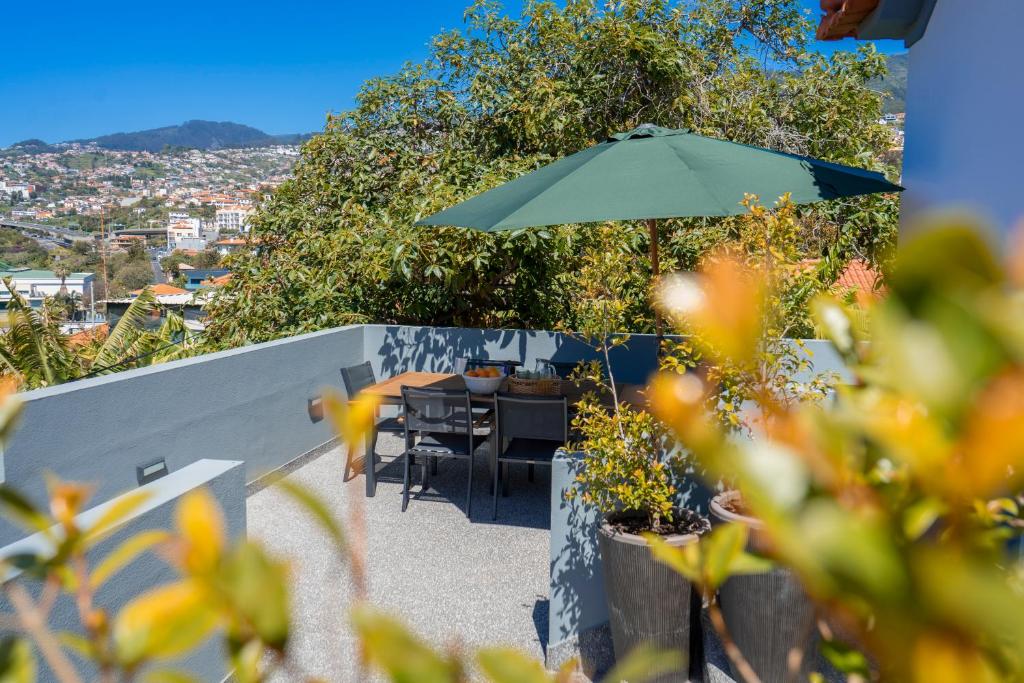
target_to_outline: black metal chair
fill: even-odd
[[[499,393],[495,395],[496,449],[497,453],[493,475],[493,520],[497,517],[499,471],[502,484],[502,496],[507,496],[510,476],[508,466],[512,463],[528,464],[529,478],[532,482],[533,465],[550,467],[556,451],[568,442],[568,407],[566,397],[526,396]]]
[[[370,362],[366,362],[362,364],[341,369],[342,378],[347,395],[350,401],[363,389],[376,383],[375,373]],[[378,409],[372,434],[370,435],[368,452],[366,454],[365,466],[375,466],[377,461],[376,448],[378,433],[383,432],[403,434],[405,430],[404,421],[401,415],[392,417],[380,417]],[[353,445],[349,444],[343,480],[349,481],[352,468]]]
[[[402,511],[406,511],[409,500],[413,459],[419,457],[422,462],[422,490],[427,490],[429,483],[428,461],[435,461],[439,458],[468,460],[468,478],[466,504],[466,517],[471,515],[472,488],[475,450],[488,439],[488,435],[478,435],[474,433],[474,417],[469,390],[457,391],[401,386],[404,407],[406,448],[405,455]]]

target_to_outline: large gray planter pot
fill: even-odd
[[[763,682],[790,680],[789,657],[794,648],[802,648],[803,655],[799,680],[806,680],[817,664],[817,637],[815,607],[793,573],[787,569],[779,568],[767,573],[733,576],[720,587],[718,599],[726,626],[736,645]],[[742,522],[752,530],[750,544],[755,551],[761,542],[760,533],[764,526],[758,519],[738,514],[726,509],[723,504],[739,498],[739,492],[729,491],[716,495],[709,506],[713,523]]]
[[[615,658],[620,661],[639,644],[652,644],[660,648],[676,650],[683,655],[688,664],[682,671],[649,679],[658,683],[683,682],[688,680],[687,670],[690,656],[690,612],[692,587],[688,581],[667,566],[655,560],[645,539],[636,535],[616,531],[605,522],[599,530],[598,537]],[[672,546],[682,546],[698,542],[697,534],[664,537]]]

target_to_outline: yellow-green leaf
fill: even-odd
[[[741,524],[725,524],[715,528],[712,533],[700,540],[702,559],[702,572],[705,588],[712,590],[720,586],[730,574],[732,564],[743,551],[747,542],[748,530],[746,526]]]
[[[489,681],[496,683],[550,683],[552,679],[541,662],[528,656],[517,650],[510,648],[489,648],[478,651],[477,660],[481,669]]]
[[[32,648],[28,641],[22,638],[8,636],[0,640],[0,683],[33,683],[36,679],[36,663]]]
[[[185,544],[183,564],[188,571],[202,573],[211,571],[219,561],[225,542],[224,519],[212,495],[205,489],[197,489],[187,494],[176,509],[176,527]]]
[[[941,515],[945,514],[948,508],[945,503],[936,498],[925,498],[908,507],[904,514],[903,521],[904,532],[910,540],[916,540],[928,530]]]
[[[684,671],[687,665],[686,658],[679,651],[662,649],[650,645],[641,645],[634,649],[607,674],[603,680],[618,682],[623,681],[630,683],[642,683],[666,674]]]
[[[90,585],[94,590],[100,587],[111,577],[129,564],[142,553],[170,538],[168,532],[160,530],[152,530],[137,534],[126,540],[100,562],[90,577]]]
[[[699,556],[692,552],[686,552],[687,548],[694,546],[688,546],[681,548],[672,546],[667,543],[657,534],[644,534],[655,559],[667,565],[688,580],[695,582],[700,580]]]
[[[192,649],[209,636],[217,622],[217,615],[212,607],[209,595],[197,581],[186,580],[153,589],[132,600],[118,614],[114,624],[113,635],[118,659],[125,665],[134,665],[146,659],[161,659],[180,655]]]
[[[454,683],[460,679],[460,671],[457,663],[441,656],[411,634],[397,621],[367,606],[354,608],[352,615],[353,625],[360,638],[368,661],[388,675],[394,683]]]
[[[246,626],[252,628],[260,639],[269,646],[279,650],[285,647],[289,635],[290,615],[286,565],[270,557],[260,546],[251,542],[242,542],[226,559],[222,569],[221,584],[236,611],[243,615]],[[232,633],[238,640],[249,636],[245,633]]]
[[[98,541],[114,529],[116,525],[123,520],[152,496],[151,492],[139,490],[131,492],[121,496],[105,509],[100,517],[85,533],[86,540],[90,542]]]

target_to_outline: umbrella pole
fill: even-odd
[[[648,219],[646,221],[650,236],[650,255],[653,285],[658,286],[658,280],[660,276],[660,269],[658,247],[658,227],[656,219]],[[660,353],[660,344],[664,332],[663,327],[663,323],[660,312],[655,303],[654,310],[656,334],[659,346],[659,355]]]

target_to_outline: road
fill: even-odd
[[[165,283],[166,279],[156,256],[150,256],[150,264],[153,271],[153,284]]]

